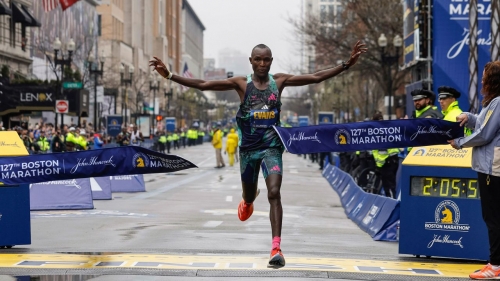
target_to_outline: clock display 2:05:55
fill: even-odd
[[[480,199],[477,179],[446,177],[430,177],[414,176],[410,178],[410,195],[413,196],[436,197],[452,198],[475,199]]]

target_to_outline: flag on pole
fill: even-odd
[[[189,71],[187,63],[185,63],[183,72],[182,76],[188,78],[192,78],[194,77],[190,71]],[[190,87],[182,86],[182,90],[185,91],[187,91],[189,88]]]
[[[61,5],[62,10],[64,11],[68,8],[73,5],[80,0],[59,0]]]
[[[59,0],[43,0],[42,4],[45,12],[48,12],[56,8],[59,4]]]

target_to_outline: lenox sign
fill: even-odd
[[[23,102],[36,102],[53,101],[52,98],[52,93],[20,93],[20,101]]]

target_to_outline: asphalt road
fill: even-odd
[[[145,174],[146,192],[136,193],[113,193],[113,200],[94,200],[95,210],[61,211],[32,211],[32,244],[8,249],[0,249],[0,261],[12,253],[22,260],[44,260],[43,256],[24,258],[33,255],[46,255],[55,265],[58,258],[68,263],[83,258],[79,255],[122,258],[125,262],[104,264],[110,267],[108,271],[96,271],[97,262],[88,262],[93,268],[63,269],[44,265],[27,270],[9,267],[0,268],[0,274],[13,275],[103,275],[92,280],[225,280],[234,279],[235,274],[245,280],[291,280],[323,280],[341,279],[358,280],[387,280],[388,276],[346,274],[342,275],[318,274],[328,269],[328,262],[357,261],[380,261],[395,263],[407,260],[412,261],[412,257],[399,255],[397,242],[377,242],[346,217],[338,196],[321,174],[317,164],[288,153],[284,154],[284,177],[282,189],[282,200],[284,215],[281,247],[288,264],[295,265],[295,271],[289,271],[287,267],[271,272],[261,269],[268,259],[271,247],[271,233],[265,183],[261,174],[259,184],[261,193],[255,202],[255,212],[247,222],[241,222],[237,217],[237,206],[241,198],[241,190],[238,166],[215,169],[215,153],[210,143],[180,150],[173,152],[199,165],[198,169],[192,169],[170,174]],[[149,271],[131,268],[120,270],[119,266],[130,260],[139,259],[137,255],[143,255],[147,264],[157,269]],[[190,269],[201,267],[220,269],[216,271],[195,271]],[[179,271],[161,271],[162,266],[173,266]],[[416,280],[394,275],[390,280]],[[6,276],[0,276],[0,280],[17,280]],[[154,275],[177,275],[174,277],[154,277]],[[117,279],[113,279],[112,275],[128,275]],[[159,259],[161,264],[153,266]],[[228,270],[235,266],[238,270]],[[89,280],[85,279],[71,279],[63,280]]]
[[[28,246],[18,246],[18,250],[24,249],[29,252],[125,252],[184,253],[192,254],[205,253],[252,254],[267,256],[271,248],[271,230],[268,216],[269,204],[265,195],[266,187],[262,175],[258,185],[262,192],[256,200],[254,214],[247,222],[241,222],[237,217],[237,206],[242,197],[238,166],[215,169],[215,156],[213,148],[208,143],[174,152],[198,165],[199,169],[191,169],[171,174],[145,174],[146,193],[113,193],[113,200],[94,200],[94,211],[33,211],[32,228],[32,244]],[[284,179],[282,189],[282,201],[284,212],[282,239],[282,249],[285,255],[312,255],[316,257],[330,257],[334,255],[343,255],[365,257],[369,248],[374,255],[393,257],[397,252],[397,243],[375,242],[346,217],[338,197],[321,175],[317,165],[295,155],[284,153]]]

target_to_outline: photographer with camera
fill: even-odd
[[[55,134],[52,138],[51,144],[51,148],[52,152],[62,152],[66,151],[66,146],[64,142],[64,137],[61,136],[61,132],[60,129],[57,129]]]

